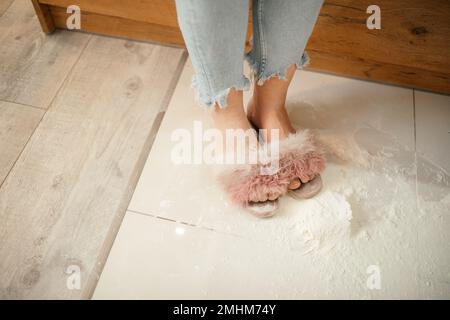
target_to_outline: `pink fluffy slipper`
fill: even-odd
[[[309,182],[301,184],[300,188],[293,190],[288,190],[289,194],[295,198],[300,199],[307,199],[312,197],[319,193],[322,188],[322,180],[320,174],[325,168],[326,162],[323,149],[316,141],[310,130],[301,130],[296,133],[291,135],[281,143],[283,152],[282,153],[281,166],[283,169],[282,173],[283,177],[291,181],[296,178],[303,177],[313,178]]]
[[[297,177],[304,176],[317,176],[325,167],[325,161],[322,150],[316,143],[311,133],[307,130],[301,130],[285,139],[279,143],[279,150],[278,157],[271,157],[272,164],[277,161],[278,165],[278,169],[274,172],[270,174],[265,174],[261,169],[268,166],[263,164],[247,165],[238,165],[230,167],[220,173],[219,179],[225,190],[230,196],[233,203],[240,205],[258,217],[267,217],[273,215],[278,207],[278,201],[263,200],[269,195],[280,197],[288,192],[288,187],[291,181]]]

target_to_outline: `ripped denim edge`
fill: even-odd
[[[277,77],[282,80],[286,80],[286,75],[289,68],[293,63],[288,64],[288,65],[281,68],[277,71],[269,74],[259,74],[259,65],[254,59],[250,52],[245,55],[245,59],[248,63],[251,70],[256,80],[256,84],[260,86],[264,84],[264,82],[274,77]],[[310,63],[310,59],[308,53],[305,51],[302,55],[299,61],[295,63],[297,70],[302,69]]]
[[[243,75],[239,81],[235,84],[223,90],[221,90],[216,93],[210,93],[206,92],[205,86],[198,75],[194,75],[192,79],[192,87],[196,90],[197,94],[197,100],[200,105],[205,108],[209,109],[217,103],[219,107],[223,109],[227,106],[227,100],[230,90],[233,89],[241,91],[246,91],[250,89],[251,84],[250,80]]]

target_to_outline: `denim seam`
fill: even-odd
[[[266,66],[267,50],[265,43],[263,27],[263,8],[264,0],[259,0],[258,3],[258,27],[260,50],[260,64],[259,62],[260,67],[258,71],[259,74],[258,77],[262,75]]]
[[[199,49],[198,40],[193,29],[192,28],[191,24],[188,24],[191,32],[194,44],[194,48],[200,64],[204,77],[206,81],[206,85],[208,86],[208,96],[210,96],[212,91],[212,87],[207,73],[204,64],[203,60],[202,55]],[[191,10],[191,16],[195,18],[195,10],[193,10],[193,7],[189,7]],[[196,74],[194,77],[198,77]],[[201,86],[200,82],[199,85]],[[198,87],[197,90],[199,89]]]

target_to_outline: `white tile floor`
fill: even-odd
[[[419,273],[421,282],[425,284],[425,294],[432,291],[432,296],[445,297],[450,298],[450,238],[449,234],[450,217],[450,97],[422,92],[415,92],[417,159],[418,170],[417,179],[417,197],[421,226],[418,230],[418,235],[421,257],[424,262],[420,266]]]
[[[181,77],[97,287],[94,298],[289,298],[450,298],[450,235],[450,178],[450,97],[413,91],[405,89],[304,71],[296,73],[288,99],[288,108],[297,126],[315,129],[326,148],[329,165],[323,176],[325,186],[321,194],[310,200],[296,201],[287,197],[282,198],[280,214],[271,219],[259,220],[232,206],[212,178],[208,169],[201,165],[176,165],[171,162],[172,131],[183,127],[193,132],[193,120],[208,121],[206,112],[197,107],[190,81],[193,71],[189,61]],[[372,290],[367,287],[368,267],[373,265],[380,271],[381,288]]]

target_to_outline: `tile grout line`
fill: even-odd
[[[416,99],[415,90],[414,88],[412,92],[413,94],[412,98],[413,104],[413,118],[414,138],[414,153],[415,173],[415,188],[416,202],[416,206],[417,210],[419,209],[418,200],[418,193],[419,195],[418,188],[418,167],[417,146],[417,134],[416,113]]]
[[[45,110],[41,117],[31,134],[27,140],[19,154],[17,156],[10,169],[3,179],[0,183],[0,193],[2,188],[12,171],[15,167],[18,161],[21,157],[24,151],[33,137],[43,120],[51,106],[63,87],[67,79],[72,72],[75,66],[79,61],[82,54],[93,37],[91,35],[90,37],[81,51],[80,54],[61,83],[60,87],[58,89],[50,102],[47,107],[47,109],[37,108],[39,107],[33,107],[41,110]],[[19,105],[28,106],[24,104],[19,103]]]
[[[416,153],[417,149],[417,137],[416,114],[416,102],[415,93],[415,89],[412,90],[413,96],[413,118],[414,136],[414,150]]]
[[[414,152],[415,174],[415,199],[417,214],[420,215],[419,208],[419,204],[418,175],[418,168],[417,145],[417,135],[416,112],[416,101],[415,88],[412,92],[413,94],[412,98],[413,106],[413,118],[414,140]],[[418,269],[418,264],[415,268],[416,270],[418,296],[421,297],[420,277],[420,273]],[[416,225],[416,246],[420,245],[419,244],[419,230]],[[419,261],[418,252],[416,249],[416,260]]]
[[[218,231],[212,228],[194,224],[186,222],[176,220],[164,217],[159,216],[155,214],[147,213],[142,212],[134,210],[126,210],[131,213],[143,216],[148,217],[154,218],[170,222],[175,223],[186,225],[192,227],[200,228],[203,229],[211,231],[215,231],[218,232]]]
[[[127,210],[127,211],[133,214],[139,215],[143,216],[157,219],[167,221],[172,223],[176,223],[189,226],[194,228],[198,228],[209,231],[215,232],[220,234],[234,237],[243,238],[245,238],[238,234],[225,232],[217,229],[205,226],[195,224],[182,221],[178,221],[173,219],[168,218],[159,216],[155,214],[140,212],[141,211],[131,210]]]

